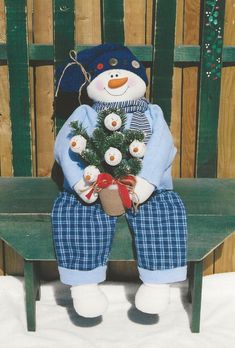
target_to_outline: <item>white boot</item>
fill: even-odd
[[[135,299],[135,305],[137,309],[143,312],[151,314],[159,314],[165,310],[170,301],[170,286],[167,284],[151,284],[143,283],[139,288],[136,294]]]
[[[91,318],[99,316],[103,314],[107,309],[108,305],[108,301],[104,293],[100,289],[97,284],[87,284],[81,285],[71,287],[71,293],[73,300],[73,304],[76,311],[79,315],[87,318]]]

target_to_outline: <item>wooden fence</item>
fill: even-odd
[[[152,79],[148,93],[151,100],[161,105],[171,128],[178,151],[173,170],[174,177],[235,177],[235,46],[235,0],[126,0],[122,1],[98,0],[0,0],[0,176],[22,175],[49,176],[53,162],[53,147],[55,135],[55,128],[53,120],[54,80],[54,66],[65,59],[70,49],[74,47],[80,49],[87,46],[109,41],[122,42],[131,47],[138,57],[147,62],[148,74]],[[205,266],[205,273],[235,271],[235,238],[232,237],[214,253],[208,256]],[[0,245],[0,268],[8,274],[22,274],[22,260],[6,246]],[[174,64],[172,90],[170,80],[163,77],[171,75],[169,68],[171,59]],[[175,32],[175,49],[171,40]]]

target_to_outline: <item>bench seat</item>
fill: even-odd
[[[48,178],[0,178],[0,238],[17,252],[24,260],[24,268],[26,299],[26,306],[28,330],[35,331],[35,300],[40,298],[40,282],[37,270],[37,261],[54,261],[55,257],[51,231],[51,219],[50,214],[54,200],[59,191],[54,182]],[[192,332],[199,332],[200,326],[201,293],[202,287],[203,259],[235,231],[235,180],[231,179],[179,179],[174,181],[174,188],[181,196],[185,204],[188,216],[188,227],[189,237],[188,244],[189,280],[189,299],[192,303],[192,315],[191,326]],[[132,237],[124,217],[118,218],[116,231],[111,253],[110,260],[133,260]]]

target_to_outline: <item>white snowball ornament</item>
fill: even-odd
[[[106,116],[104,120],[104,124],[107,129],[111,131],[115,131],[119,129],[122,125],[122,121],[119,115],[118,115],[114,113],[110,113],[110,114]]]
[[[86,147],[87,141],[82,135],[76,135],[72,137],[70,141],[70,147],[73,152],[80,154],[84,151]]]
[[[84,170],[83,176],[85,181],[88,183],[92,183],[96,181],[98,176],[100,173],[99,169],[96,167],[92,165],[88,165],[90,166],[87,166]]]
[[[134,140],[129,146],[129,150],[131,155],[134,157],[138,158],[142,158],[144,156],[146,148],[146,145],[144,143],[137,140]]]
[[[112,165],[110,166],[115,166],[119,164],[120,163],[122,159],[122,155],[120,151],[116,148],[110,147],[105,153],[104,158],[107,164]]]

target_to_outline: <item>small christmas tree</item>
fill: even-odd
[[[77,152],[80,156],[87,164],[98,168],[101,173],[107,173],[111,175],[116,179],[122,178],[128,175],[137,175],[141,169],[141,159],[144,155],[145,149],[144,138],[144,134],[142,131],[134,130],[125,130],[126,116],[122,110],[112,109],[106,109],[98,114],[97,125],[91,137],[89,137],[84,127],[76,122],[72,122],[71,125],[74,135],[70,143],[72,151]]]
[[[141,169],[142,163],[141,159],[145,154],[144,134],[142,131],[125,129],[126,117],[122,110],[108,109],[98,113],[97,125],[93,132],[92,136],[88,135],[85,128],[77,122],[72,122],[71,125],[74,135],[70,142],[71,150],[79,154],[80,156],[88,166],[84,170],[83,176],[84,182],[79,183],[81,192],[89,192],[85,195],[88,203],[93,193],[98,193],[104,210],[108,214],[114,216],[121,215],[125,212],[125,208],[131,208],[132,204],[130,195],[134,195],[134,188],[136,181],[134,177],[138,174]],[[116,190],[110,188],[114,186]]]

